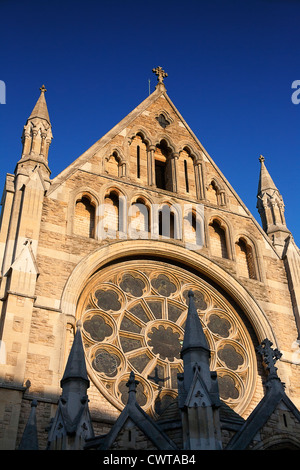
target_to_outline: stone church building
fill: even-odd
[[[23,129],[21,155],[7,175],[2,200],[0,243],[1,266],[0,379],[0,449],[96,449],[100,450],[127,449],[167,450],[236,449],[300,449],[300,352],[299,348],[300,264],[299,250],[285,221],[283,198],[268,171],[263,157],[259,157],[257,206],[261,219],[261,227],[247,208],[183,118],[168,95],[165,86],[166,73],[158,66],[153,72],[158,76],[155,91],[112,129],[57,176],[51,177],[51,155],[52,127],[46,103],[44,87]]]

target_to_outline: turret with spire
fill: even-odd
[[[31,405],[31,409],[29,417],[26,425],[19,445],[18,450],[39,450],[37,424],[36,414],[37,400],[33,398]]]
[[[86,439],[92,438],[94,435],[88,404],[87,390],[90,384],[87,373],[81,334],[81,321],[77,322],[77,329],[73,343],[66,366],[64,374],[61,380],[62,394],[59,400],[57,411],[50,430],[48,440],[48,448],[54,450],[78,450],[83,449]]]
[[[217,450],[221,448],[221,441],[219,412],[220,402],[218,385],[216,372],[210,370],[210,351],[194,301],[194,293],[189,290],[189,304],[183,344],[181,354],[183,361],[183,365],[184,373],[178,376],[178,399],[182,417],[183,433],[183,441],[184,449],[191,450]]]
[[[188,391],[193,380],[195,368],[198,367],[202,378],[210,390],[211,384],[211,376],[209,364],[210,362],[210,351],[197,311],[194,300],[194,295],[193,291],[189,291],[188,295],[189,299],[189,305],[184,337],[181,353],[181,357],[183,361],[184,369],[184,388]]]
[[[24,127],[22,137],[22,158],[18,163],[16,171],[20,171],[25,172],[33,169],[38,164],[45,179],[49,178],[50,172],[48,165],[48,157],[49,147],[53,138],[52,129],[45,97],[46,89],[44,85],[40,88],[40,95]]]
[[[261,155],[259,159],[261,165],[257,197],[257,208],[261,218],[262,224],[264,230],[272,240],[274,246],[278,251],[280,255],[281,255],[290,232],[286,225],[284,213],[284,206],[283,199],[280,193],[272,179],[265,165],[265,158]]]

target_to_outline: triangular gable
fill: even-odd
[[[128,422],[132,422],[158,450],[173,450],[177,449],[176,445],[171,440],[160,428],[156,422],[140,407],[136,401],[129,401],[125,407],[109,433],[105,436],[96,437],[95,439],[90,439],[87,443],[86,448],[95,448],[103,450],[107,450],[111,449],[114,443]]]
[[[64,408],[64,404],[60,398],[58,405],[58,408],[55,415],[48,438],[48,448],[52,445],[52,443],[63,437],[67,435],[71,436],[78,434],[82,439],[87,438],[94,438],[94,432],[91,423],[91,418],[88,406],[88,402],[82,405],[75,418],[71,420],[69,415]]]
[[[198,370],[196,370],[194,376],[193,381],[189,390],[186,397],[184,406],[188,407],[192,407],[212,406],[212,401],[208,390],[203,380],[202,379]]]
[[[39,165],[36,165],[34,169],[30,174],[27,180],[25,181],[24,186],[28,188],[38,189],[44,192],[46,191],[46,187],[45,184]]]
[[[32,242],[30,240],[26,240],[22,249],[20,253],[14,261],[10,269],[13,271],[17,271],[29,274],[38,275],[39,273],[36,261],[32,250],[31,245]]]
[[[57,422],[53,424],[53,432],[59,428],[62,424],[66,434],[75,434],[78,428],[85,423],[85,426],[90,428],[90,434],[93,434],[92,428],[90,425],[91,420],[89,410],[87,404],[82,405],[81,409],[78,412],[75,418],[71,420],[68,412],[64,409],[64,405],[60,400],[57,415],[55,421]]]
[[[225,450],[246,450],[251,444],[256,436],[268,422],[274,412],[280,408],[283,404],[295,418],[295,419],[299,424],[299,438],[300,436],[300,413],[299,411],[285,393],[283,385],[278,378],[268,384],[267,393],[250,415],[239,430],[230,441]],[[273,430],[273,436],[277,433]],[[300,440],[299,442],[299,448],[300,446]]]
[[[61,184],[67,179],[77,170],[81,167],[100,150],[117,135],[121,133],[125,128],[141,114],[154,102],[162,95],[156,90],[141,103],[125,117],[115,126],[96,142],[80,156],[70,165],[52,180],[52,184],[47,193],[50,194]]]
[[[166,112],[165,108],[169,107],[171,112],[176,114],[176,120],[188,133],[194,143],[194,147],[197,153],[202,157],[204,161],[209,162],[217,178],[237,202],[240,213],[251,218],[253,223],[274,252],[274,254],[278,256],[269,238],[241,199],[198,139],[186,122],[166,92],[165,88],[162,89],[158,88],[108,132],[88,149],[63,171],[53,179],[47,193],[50,196],[62,184],[77,171],[81,169],[95,157],[116,137],[120,135],[125,136],[128,127],[132,126],[133,122],[144,113],[145,116],[151,106],[160,99],[164,100],[167,106],[162,106],[161,110]],[[161,132],[162,138],[165,135],[163,131]]]

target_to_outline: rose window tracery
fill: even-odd
[[[118,264],[101,270],[93,276],[83,292],[80,301],[77,315],[82,319],[84,344],[90,376],[101,392],[116,406],[121,409],[127,402],[128,390],[126,386],[131,370],[135,372],[139,384],[137,388],[137,400],[142,407],[153,415],[159,415],[177,396],[177,374],[184,372],[180,355],[184,335],[189,289],[193,290],[195,303],[211,352],[211,369],[217,372],[221,399],[237,411],[244,409],[252,396],[255,379],[255,354],[249,335],[238,313],[228,301],[214,288],[201,278],[183,269],[161,262],[147,260],[139,262],[135,261]]]

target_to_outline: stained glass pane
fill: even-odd
[[[112,290],[98,290],[95,292],[95,296],[97,300],[97,303],[99,307],[100,308],[106,311],[107,311],[111,310],[116,311],[120,310],[121,306],[121,304],[119,300],[118,295],[115,291],[111,289]]]
[[[132,365],[138,372],[142,373],[146,366],[149,362],[150,359],[147,354],[143,353],[144,354],[139,354],[138,356],[130,357],[129,360]]]
[[[142,305],[140,304],[138,304],[128,310],[132,313],[138,318],[144,322],[145,323],[146,323],[150,320],[149,319]]]
[[[133,277],[131,274],[127,274],[125,275],[124,275],[120,284],[120,286],[124,292],[130,293],[131,294],[136,297],[139,297],[143,295],[144,287],[145,289],[145,284],[143,280],[137,277]]]
[[[157,327],[153,327],[151,331],[148,334],[148,343],[152,348],[153,353],[159,355],[163,359],[167,359],[173,362],[175,358],[179,359],[180,357],[181,344],[180,341],[180,334],[177,332],[172,330],[171,327],[164,327],[162,324]]]
[[[148,305],[155,317],[159,319],[160,318],[162,318],[162,302],[158,301],[148,301]]]
[[[168,319],[174,322],[176,322],[180,316],[182,314],[183,310],[171,303],[168,303]]]
[[[210,330],[214,333],[215,333],[224,338],[226,338],[229,336],[230,328],[231,327],[230,322],[226,319],[219,316],[215,314],[211,314],[213,315],[210,315],[209,320],[207,325]]]
[[[177,375],[182,372],[179,370],[181,369],[177,368],[171,367],[171,387],[176,390],[178,387],[178,382]]]
[[[156,399],[154,407],[157,414],[160,415],[164,412],[169,405],[174,402],[175,398],[173,396],[166,394],[161,398],[159,397]]]
[[[152,286],[156,289],[159,294],[163,296],[168,297],[177,290],[175,285],[166,275],[162,274],[161,273],[158,277],[152,280]]]
[[[118,367],[120,364],[120,358],[116,355],[104,350],[99,350],[96,354],[96,355],[92,363],[94,369],[99,372],[104,373],[108,376],[111,377],[115,376],[117,373]]]
[[[237,370],[239,366],[243,364],[244,362],[242,355],[237,352],[235,348],[231,345],[225,345],[218,353],[218,355],[223,362],[225,363],[228,368],[233,370]]]
[[[124,316],[123,320],[122,320],[120,328],[125,331],[136,333],[140,333],[141,329],[142,328],[138,325],[136,323],[126,316]]]
[[[92,338],[96,341],[102,341],[107,337],[111,336],[113,330],[111,326],[99,315],[94,315],[91,319],[84,321],[83,326],[86,332],[88,332]]]
[[[168,378],[165,378],[165,369],[162,365],[158,364],[157,364],[150,374],[148,375],[148,379],[154,383],[161,386],[161,385],[165,385],[164,384]]]
[[[136,398],[137,402],[140,406],[144,406],[147,402],[147,399],[145,394],[143,385],[140,382],[137,386],[136,391]],[[126,386],[127,380],[125,380],[120,382],[119,387],[119,391],[121,394],[121,401],[122,401],[124,405],[126,405],[128,401],[128,387]]]
[[[134,338],[120,336],[120,340],[122,348],[125,353],[139,348],[142,347],[142,343],[141,340]]]
[[[225,400],[231,398],[236,400],[239,396],[239,392],[237,388],[236,387],[234,379],[230,376],[229,375],[219,376],[218,379],[219,389],[220,393],[220,397]]]

